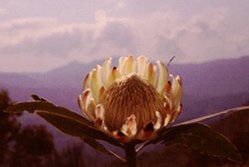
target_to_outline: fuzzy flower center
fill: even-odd
[[[118,82],[114,82],[106,91],[103,95],[100,100],[103,105],[105,109],[105,122],[108,129],[112,131],[118,129],[120,129],[130,115],[134,114],[136,119],[138,131],[144,127],[151,122],[155,123],[157,120],[155,112],[157,111],[161,114],[162,118],[166,118],[166,113],[163,104],[164,103],[161,97],[154,87],[148,82],[142,79],[138,76],[136,74],[132,74],[131,76]]]

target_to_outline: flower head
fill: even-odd
[[[117,139],[122,142],[129,142],[135,140],[146,140],[155,137],[158,131],[175,120],[181,111],[182,107],[181,101],[182,95],[182,82],[180,76],[169,76],[167,67],[160,61],[157,61],[157,65],[154,65],[148,61],[146,57],[141,56],[134,60],[132,56],[120,57],[118,67],[111,67],[112,60],[110,58],[104,62],[103,66],[98,65],[85,77],[84,84],[84,90],[78,99],[80,107],[85,114],[94,124],[94,126],[98,128],[107,134]]]

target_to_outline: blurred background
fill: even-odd
[[[170,73],[182,75],[184,92],[183,99],[183,111],[177,122],[216,112],[230,108],[249,104],[249,19],[248,14],[249,2],[244,0],[211,0],[207,1],[197,0],[183,1],[167,0],[163,1],[137,0],[108,0],[102,1],[92,0],[72,1],[60,0],[21,0],[0,0],[0,167],[53,166],[123,166],[119,162],[102,154],[97,152],[76,138],[61,134],[37,116],[25,113],[20,115],[10,115],[3,113],[4,109],[13,102],[30,100],[30,94],[37,94],[59,105],[65,106],[79,113],[77,102],[77,97],[82,91],[82,82],[86,74],[97,64],[102,64],[105,58],[112,57],[115,63],[120,56],[132,55],[136,58],[141,55],[145,55],[152,61],[161,60],[167,64],[173,55],[175,58],[169,67]],[[151,147],[142,152],[138,157],[139,166],[197,166],[249,166],[249,112],[225,115],[207,123],[229,138],[239,149],[244,159],[243,164],[237,164],[225,159],[206,156],[179,145],[164,147],[157,145]],[[117,152],[121,151],[113,148]]]

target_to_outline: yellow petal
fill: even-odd
[[[170,123],[171,119],[171,115],[169,114],[167,114],[165,119],[164,122],[164,126],[166,126]]]
[[[89,101],[87,108],[85,111],[90,119],[93,120],[95,120],[96,119],[95,114],[95,110],[96,104],[94,99],[92,97]]]
[[[125,64],[126,68],[125,66],[125,75],[127,75],[131,73],[135,73],[136,71],[136,62],[133,58],[132,56],[128,56],[126,61]]]
[[[80,97],[81,97],[82,101],[83,108],[86,109],[86,105],[88,104],[91,97],[91,89],[89,88],[85,90]]]
[[[126,72],[125,64],[126,66],[127,57],[120,57],[119,60],[119,67],[118,68],[121,75],[121,76],[125,76],[125,70]]]
[[[160,61],[157,61],[157,64],[159,68],[159,73],[157,87],[157,91],[161,94],[163,93],[165,89],[163,89],[167,86],[168,82],[168,71],[164,64]]]
[[[94,114],[93,110],[94,112],[93,107],[95,110],[95,103],[94,99],[93,99],[91,94],[92,94],[90,89],[86,89],[83,93],[84,94],[80,95],[78,101],[79,101],[79,105],[82,107],[80,107],[83,112],[86,116],[92,120],[94,120]]]
[[[102,97],[106,90],[104,87],[105,86],[102,86],[99,91],[99,101],[103,100],[102,99]]]
[[[148,64],[147,65],[145,75],[145,79],[151,84],[155,87],[157,82],[157,80],[156,67],[154,66],[150,63]]]
[[[180,76],[175,76],[177,77],[173,77],[172,81],[171,94],[173,102],[173,107],[177,108],[176,107],[181,103],[182,91],[182,82]]]
[[[84,109],[83,99],[82,101],[82,95],[79,95],[78,98],[78,103],[81,110],[82,111],[84,111],[85,107]]]
[[[99,91],[103,84],[102,85],[101,76],[101,66],[97,65],[95,69],[92,70],[91,81],[91,88],[93,95],[93,96],[97,103],[99,100]]]
[[[112,58],[108,58],[110,59],[107,59],[104,63],[102,67],[102,79],[104,84],[106,84],[108,77],[111,71]]]
[[[137,72],[139,76],[144,77],[147,63],[148,59],[144,56],[139,56],[137,59]]]
[[[92,72],[88,73],[84,79],[83,84],[83,88],[85,89],[90,88],[90,83],[91,73]]]
[[[121,132],[123,132],[126,136],[130,137],[134,136],[137,132],[137,126],[135,118],[136,120],[136,118],[134,114],[130,115],[127,119],[125,123],[121,128]]]
[[[171,111],[173,107],[172,99],[169,97],[167,96],[169,95],[165,95],[164,97],[165,103],[164,104],[164,108],[166,108],[168,106]]]
[[[155,130],[159,130],[161,128],[162,122],[162,118],[161,114],[157,111],[156,110],[155,114],[157,118],[157,122],[154,124],[154,128]]]
[[[182,110],[182,104],[181,103],[177,106],[176,110],[173,115],[171,123],[172,122],[174,122],[181,112]]]
[[[105,112],[104,108],[102,104],[98,104],[95,109],[95,114],[96,118],[100,118],[100,119],[104,120],[104,116]]]
[[[115,81],[119,78],[120,78],[120,74],[119,70],[115,67],[114,66],[108,78],[106,85],[108,87]]]

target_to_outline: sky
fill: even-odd
[[[249,1],[245,0],[142,0],[41,0],[0,0],[0,72],[45,72],[73,61],[88,62],[98,59],[102,59],[115,56],[121,56],[132,55],[136,57],[143,55],[147,56],[150,60],[161,60],[164,62],[168,62],[172,56],[176,56],[174,63],[197,63],[226,58],[238,58],[242,56],[249,55]]]

